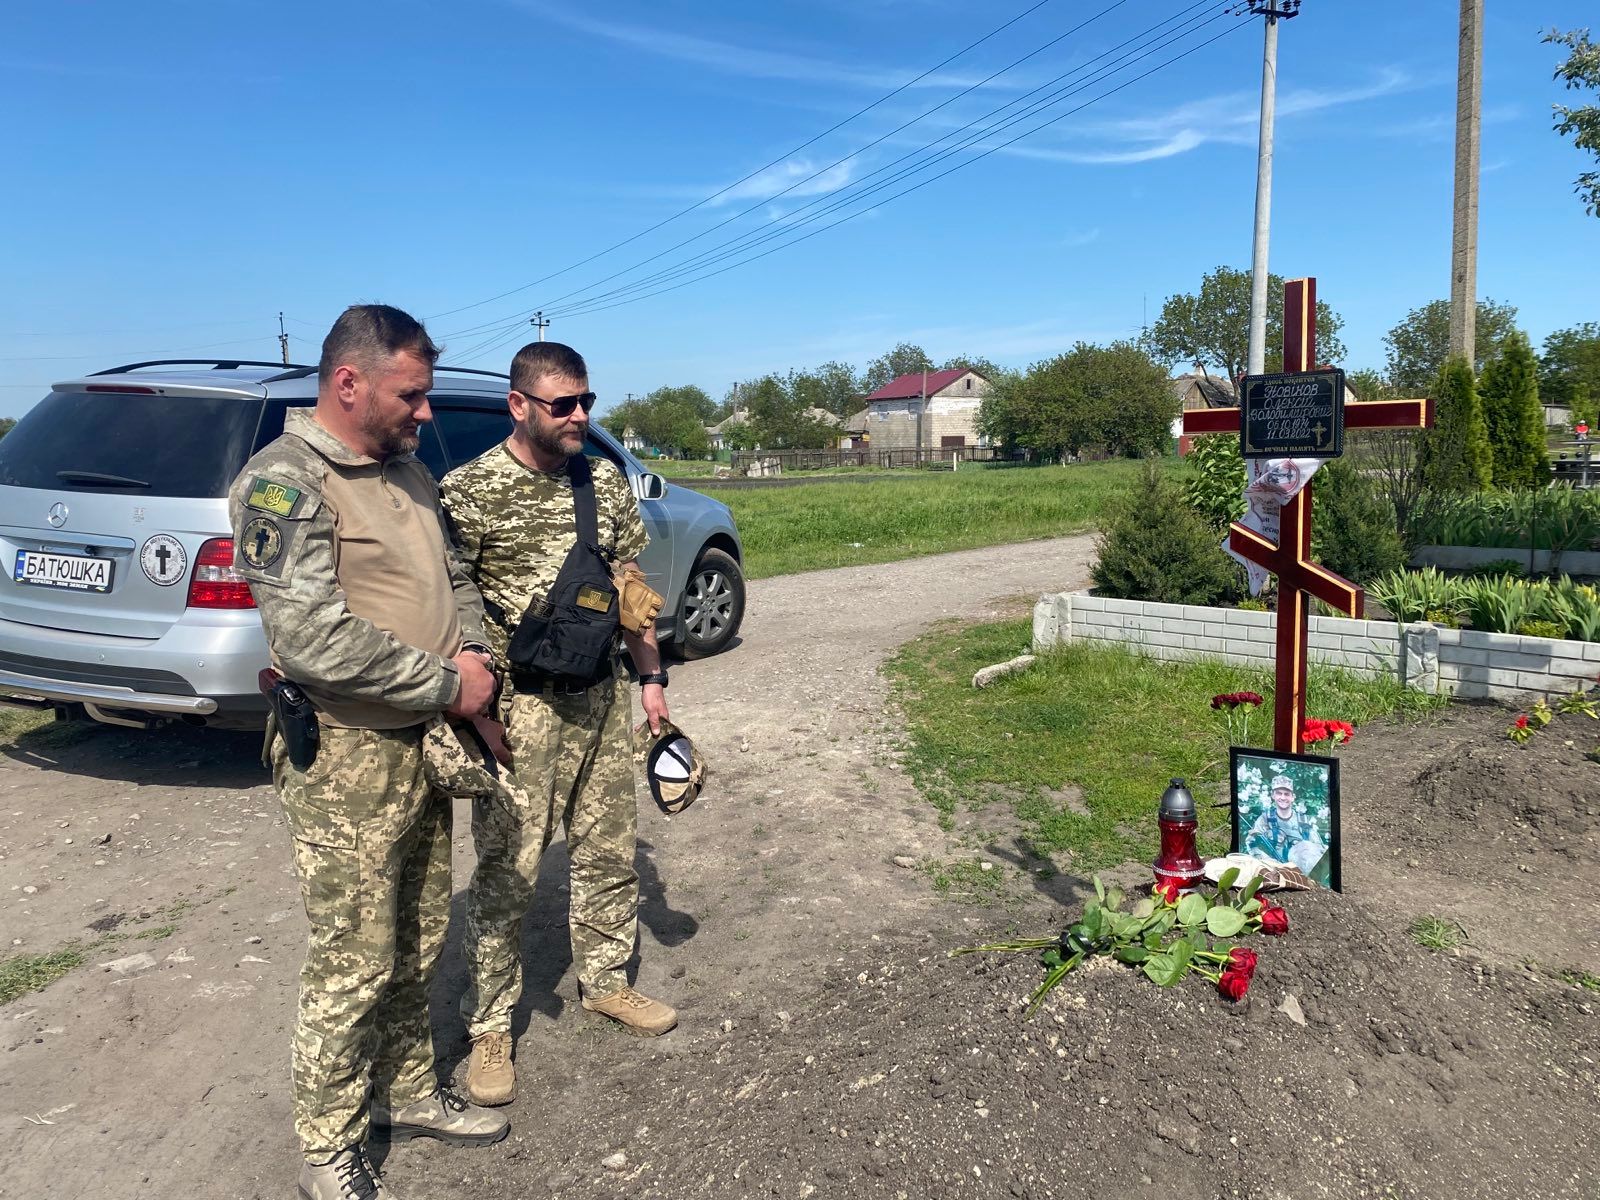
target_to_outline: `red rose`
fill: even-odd
[[[1289,917],[1285,909],[1279,908],[1263,908],[1260,917],[1261,932],[1268,935],[1281,935],[1287,933],[1289,926]]]
[[[1514,727],[1520,730],[1528,728],[1529,722],[1529,717],[1525,714],[1520,714],[1515,720]]]
[[[1226,969],[1243,973],[1247,979],[1253,976],[1258,964],[1258,955],[1251,949],[1244,947],[1235,947],[1230,950],[1228,965]]]
[[[1233,1001],[1237,1001],[1245,997],[1248,990],[1251,976],[1240,970],[1228,969],[1221,974],[1218,981],[1218,991],[1226,998]]]

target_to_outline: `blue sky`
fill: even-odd
[[[1218,263],[1249,267],[1261,21],[1216,16],[1223,4],[1162,0],[1050,0],[969,53],[917,78],[1036,0],[815,0],[771,3],[532,0],[304,4],[156,0],[15,5],[0,52],[0,105],[12,115],[0,254],[0,415],[20,415],[51,383],[134,357],[225,355],[276,358],[277,312],[286,313],[294,358],[313,361],[326,326],[347,302],[382,299],[425,317],[459,363],[503,369],[533,308],[556,315],[548,335],[579,347],[605,402],[665,384],[698,383],[720,398],[731,381],[840,358],[860,365],[905,339],[939,359],[965,352],[1020,366],[1071,346],[1133,334],[1171,292],[1191,290]],[[1448,293],[1457,4],[1452,0],[1306,0],[1303,15],[1283,25],[1272,269],[1310,275],[1347,321],[1348,367],[1382,366],[1382,336],[1408,309]],[[1585,215],[1570,184],[1591,162],[1549,128],[1557,53],[1539,33],[1594,20],[1590,0],[1488,5],[1479,294],[1516,305],[1531,337],[1600,316],[1600,220]],[[1080,90],[1012,125],[855,204],[862,208],[951,165],[971,164],[798,245],[654,297],[583,314],[578,303],[748,233],[764,251],[854,211],[848,198],[920,160],[894,161],[1009,102],[1030,103],[1062,86]],[[725,189],[716,199],[611,253],[563,271]],[[1161,34],[1179,39],[1116,75],[1102,74]],[[1090,100],[1086,108],[1004,147],[1000,143]],[[1220,32],[1224,37],[1165,67],[1164,61]],[[816,206],[843,205],[807,226]]]

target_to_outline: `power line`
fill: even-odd
[[[1115,0],[1111,4],[1026,54],[905,122],[800,179],[698,233],[597,281],[554,298],[546,304],[547,308],[636,270],[751,214],[855,158],[899,133],[917,124],[1049,49],[1126,4],[1130,0]],[[476,333],[493,327],[503,328],[505,321],[497,320],[458,333]],[[715,195],[719,196],[738,186],[736,182]],[[1209,0],[1199,0],[1191,9],[1204,6]],[[737,182],[743,183],[761,172]]]
[[[978,129],[958,143],[905,168],[873,186],[842,197],[835,197],[818,210],[802,220],[794,221],[795,214],[790,214],[780,221],[771,223],[779,228],[765,233],[758,229],[728,243],[726,249],[715,248],[682,263],[635,282],[580,301],[556,315],[564,317],[595,311],[598,303],[695,271],[754,248],[759,245],[785,236],[830,214],[864,199],[958,154],[1038,113],[1059,104],[1062,100],[1137,64],[1173,44],[1188,34],[1197,32],[1228,14],[1220,12],[1190,29],[1182,29],[1144,47],[1137,53],[1123,56],[1121,60],[1102,68],[1088,79],[1070,87],[1059,89],[1003,121]],[[992,153],[1082,110],[1087,103],[1033,127],[999,145],[983,151],[959,166],[978,161]],[[934,146],[966,131],[989,117],[992,113],[962,127],[882,168],[880,172],[925,152]],[[859,216],[880,206],[896,196],[903,195],[958,168],[951,168],[913,187],[897,193],[881,202],[850,215]],[[1148,30],[1122,44],[1135,42],[1153,32]],[[1119,87],[1094,98],[1093,103],[1122,89]],[[831,228],[844,222],[838,221],[823,227]],[[860,183],[864,184],[872,176],[866,176]],[[1142,74],[1130,83],[1146,77]],[[1209,40],[1200,45],[1210,45]],[[660,293],[652,290],[651,295]],[[784,245],[794,244],[792,240]]]
[[[1080,112],[1237,31],[1244,26],[1233,26],[1187,49],[1151,69],[1108,90],[1069,111],[1033,127],[931,177],[921,181],[866,208],[847,214],[839,219],[792,240],[733,263],[677,283],[639,295],[587,308],[575,309],[559,315],[566,317],[585,315],[624,305],[679,289],[726,272],[802,242],[872,211],[987,157],[1043,129]]]
[[[874,109],[948,65],[1051,2],[1051,0],[1036,0],[1030,7],[970,44],[837,123],[759,168],[699,201],[651,226],[588,257],[541,278],[487,299],[428,316],[432,320],[470,310],[520,293],[594,261],[643,237],[695,211],[733,189],[777,165]]]
[[[676,277],[770,241],[908,178],[1063,100],[1116,73],[1185,36],[1219,20],[1226,13],[1220,12],[1195,26],[1193,17],[1181,23],[1194,27],[1161,35],[1137,54],[1126,55],[1074,85],[1056,89],[1006,119],[979,129],[962,141],[906,167],[870,187],[864,186],[873,178],[960,135],[1056,83],[1078,73],[1180,18],[1169,18],[1027,94],[997,108],[874,170],[836,195],[821,197],[752,231],[639,280],[576,302],[563,315],[571,314],[597,302]],[[811,208],[818,209],[801,220],[794,219]],[[1205,7],[1205,0],[1191,7]]]

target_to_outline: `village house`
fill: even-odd
[[[903,375],[866,397],[864,443],[876,450],[926,448],[943,449],[988,445],[977,433],[977,419],[982,400],[989,390],[989,381],[975,371],[954,368]],[[853,433],[856,417],[844,424]]]

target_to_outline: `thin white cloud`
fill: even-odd
[[[820,170],[817,165],[806,159],[795,159],[771,167],[723,192],[716,200],[717,205],[769,199],[780,195],[797,198],[831,193],[847,185],[855,173],[855,159],[835,164]]]
[[[730,74],[811,83],[828,83],[883,90],[908,84],[923,88],[963,88],[977,83],[980,78],[938,72],[916,81],[917,72],[901,70],[875,70],[816,57],[730,43],[656,28],[597,18],[536,0],[514,0],[518,7],[579,33],[611,41],[643,52]],[[997,80],[992,86],[1008,86]]]
[[[1071,234],[1062,239],[1060,245],[1069,248],[1077,248],[1090,245],[1099,239],[1102,232],[1099,226],[1091,229]]]

